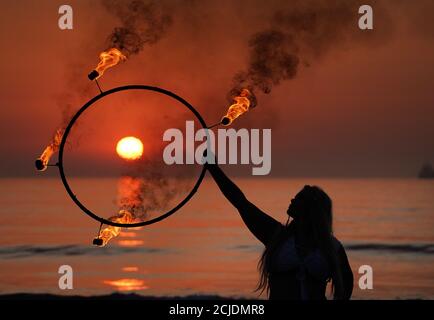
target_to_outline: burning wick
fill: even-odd
[[[221,124],[225,126],[227,126],[231,124],[234,120],[244,113],[248,111],[250,106],[250,102],[249,98],[251,94],[249,90],[244,88],[245,89],[242,89],[239,95],[235,97],[234,98],[235,103],[234,103],[229,107],[227,112],[225,116],[222,118],[220,122],[210,126],[207,128],[210,129]]]
[[[244,113],[248,111],[250,106],[250,102],[249,98],[251,94],[249,90],[247,89],[242,89],[240,95],[234,98],[235,102],[235,103],[230,106],[226,115],[222,118],[221,123],[222,125],[227,126],[231,124],[234,120]]]
[[[121,227],[111,226],[107,227],[98,233],[100,234],[93,240],[93,244],[99,246],[104,246],[113,238],[118,236],[121,230]],[[133,214],[126,210],[120,210],[118,214],[115,216],[109,218],[109,220],[114,222],[121,223],[125,223],[125,224],[133,222],[134,218]]]
[[[58,151],[63,134],[63,130],[62,129],[58,129],[49,145],[46,147],[40,157],[36,159],[35,164],[36,169],[39,171],[45,171],[49,165],[48,163],[53,154]]]
[[[112,48],[107,51],[102,52],[99,57],[100,61],[96,68],[88,74],[88,78],[91,80],[96,80],[102,76],[107,69],[116,65],[120,62],[127,60],[126,56],[122,54],[122,52],[115,48]]]

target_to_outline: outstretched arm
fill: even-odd
[[[237,208],[244,222],[253,235],[265,245],[267,245],[276,231],[281,225],[280,223],[262,211],[249,201],[247,199],[242,192],[224,173],[216,164],[211,164],[207,163],[206,166],[224,195],[231,203],[231,204]]]

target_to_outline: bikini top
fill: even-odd
[[[304,257],[300,257],[297,252],[294,238],[292,235],[283,243],[277,251],[270,269],[271,273],[277,273],[296,272],[296,279],[300,282],[301,294],[302,299],[308,299],[307,290],[305,284],[306,276],[312,277],[320,281],[326,281],[330,278],[331,272],[328,262],[318,248],[314,250]]]

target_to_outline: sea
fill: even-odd
[[[108,295],[113,293],[134,294],[150,297],[218,296],[235,298],[266,299],[265,295],[254,291],[258,280],[257,264],[264,247],[249,231],[238,213],[223,196],[212,179],[206,177],[196,194],[178,211],[162,221],[143,227],[122,229],[120,235],[103,247],[92,246],[92,239],[97,235],[100,224],[81,211],[69,198],[59,178],[5,178],[0,180],[0,295],[19,293],[90,296]],[[334,234],[344,244],[354,275],[353,299],[434,299],[434,180],[387,178],[354,179],[350,178],[236,178],[235,181],[250,201],[282,223],[287,221],[286,210],[291,199],[306,184],[317,185],[323,188],[333,200]],[[61,288],[64,265],[72,267],[72,289]],[[104,183],[103,178],[86,178],[85,184]],[[372,287],[366,287],[366,270],[371,270]],[[99,190],[93,196],[96,201],[107,201]]]

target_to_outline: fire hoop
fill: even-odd
[[[57,167],[58,167],[62,182],[68,194],[75,204],[90,217],[98,221],[102,224],[125,228],[143,226],[153,224],[166,218],[173,214],[186,204],[191,199],[198,189],[204,177],[206,170],[204,165],[196,182],[191,190],[183,200],[179,202],[176,206],[164,214],[150,220],[134,223],[118,223],[102,218],[90,210],[80,202],[69,185],[64,171],[63,162],[64,148],[71,129],[77,120],[85,110],[91,107],[97,101],[107,96],[118,92],[130,90],[143,90],[156,92],[170,97],[181,103],[191,111],[200,123],[203,128],[207,129],[206,123],[196,109],[185,100],[177,95],[167,90],[157,87],[142,85],[129,85],[118,87],[105,91],[101,91],[101,93],[90,100],[82,107],[78,111],[72,118],[65,130],[60,143]]]

